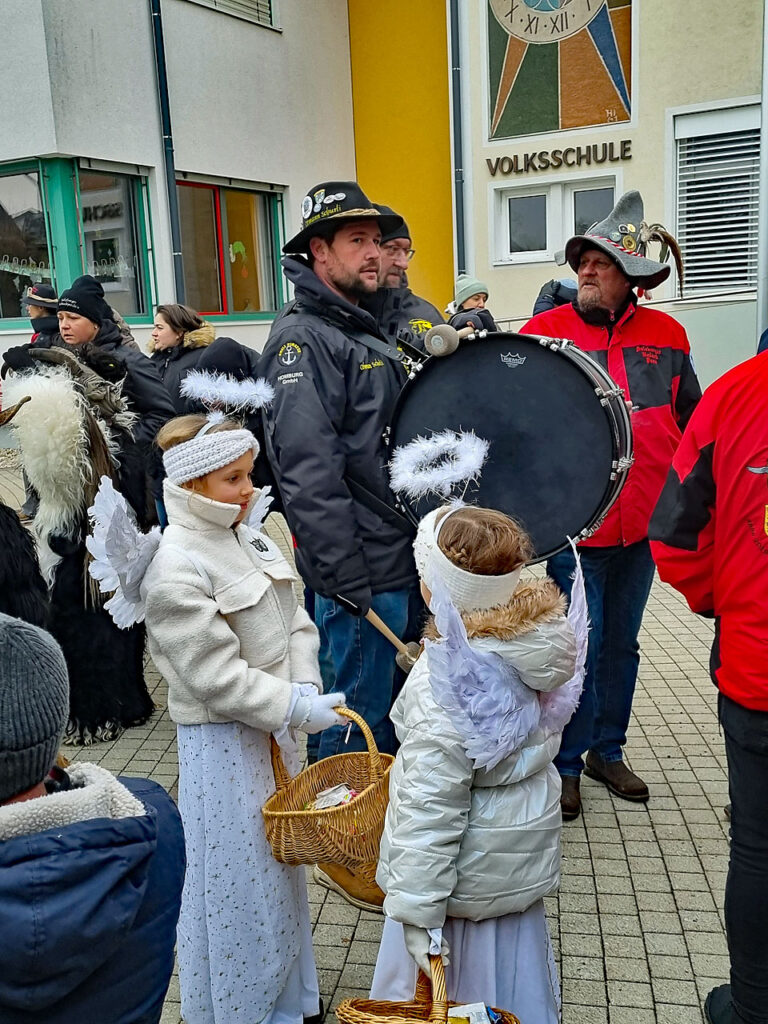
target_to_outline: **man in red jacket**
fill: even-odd
[[[653,578],[654,568],[647,537],[649,518],[663,485],[683,429],[701,395],[684,329],[670,315],[639,305],[634,288],[649,289],[667,279],[671,268],[644,255],[649,230],[643,222],[643,203],[638,191],[624,194],[608,217],[567,242],[565,257],[578,276],[577,300],[534,316],[523,329],[523,333],[571,339],[607,370],[631,405],[635,461],[620,496],[597,531],[580,546],[591,625],[585,685],[580,705],[564,732],[555,764],[563,780],[562,809],[564,820],[576,818],[581,811],[580,780],[586,751],[586,773],[606,785],[617,796],[634,801],[648,800],[648,786],[624,764],[622,757],[639,665],[638,634]],[[569,594],[575,559],[569,550],[549,559],[546,571]]]
[[[768,817],[765,812],[768,789],[768,477],[768,353],[763,353],[735,367],[709,387],[686,429],[650,525],[651,548],[661,577],[682,593],[695,613],[715,617],[715,635],[710,662],[711,676],[719,690],[718,709],[727,754],[731,808],[731,851],[725,894],[726,927],[731,963],[731,983],[711,990],[704,1005],[709,1024],[768,1022]]]

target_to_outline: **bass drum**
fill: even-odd
[[[567,546],[568,538],[583,539],[597,528],[621,490],[632,462],[631,424],[623,395],[612,379],[597,363],[570,342],[510,333],[492,333],[483,338],[463,339],[453,354],[440,358],[433,356],[412,374],[398,398],[389,432],[390,458],[395,448],[440,430],[471,431],[490,442],[489,456],[478,483],[470,483],[463,497],[465,502],[498,509],[520,521],[531,537],[540,562]],[[403,511],[415,522],[445,500],[434,494],[415,501],[400,499]]]

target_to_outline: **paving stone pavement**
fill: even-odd
[[[725,755],[716,717],[716,694],[707,674],[712,625],[690,613],[680,596],[656,580],[641,631],[641,670],[626,753],[628,762],[650,784],[651,801],[639,806],[614,798],[601,784],[583,778],[584,816],[564,826],[561,891],[546,902],[562,983],[564,1024],[704,1024],[700,1007],[709,988],[729,979],[722,906],[728,854],[728,827],[722,811],[728,799]],[[342,998],[367,995],[377,952],[382,918],[353,908],[308,879],[320,986],[327,1007],[332,1009]],[[115,742],[66,750],[71,758],[96,761],[116,773],[152,777],[177,796],[178,770],[174,726],[167,714],[165,685],[154,667],[148,664],[148,682],[159,710],[145,727],[129,730]],[[17,506],[22,496],[16,459],[0,451],[0,498]],[[180,1024],[178,979],[173,976],[161,1024]]]
[[[583,817],[564,826],[562,883],[559,894],[546,902],[562,983],[564,1024],[702,1024],[701,1002],[711,987],[729,978],[722,908],[728,854],[727,823],[722,813],[728,797],[725,757],[717,723],[715,694],[707,669],[712,630],[710,623],[692,616],[678,595],[656,580],[641,632],[642,663],[626,760],[648,781],[652,795],[649,805],[634,805],[611,796],[603,786],[584,777],[582,787],[585,809]],[[333,1008],[341,998],[367,995],[378,947],[382,918],[356,909],[308,880],[320,985],[326,1006]],[[145,727],[127,731],[119,740],[78,751],[75,758],[95,760],[114,772],[153,777],[176,796],[178,777],[175,729],[166,712],[164,683],[150,664],[147,675],[159,711]],[[173,977],[161,1024],[178,1024],[180,1016],[178,981]]]

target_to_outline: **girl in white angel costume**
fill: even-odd
[[[378,1000],[412,999],[417,965],[429,972],[428,955],[443,952],[449,999],[498,1006],[537,1024],[556,1024],[560,1017],[559,987],[542,898],[556,889],[559,881],[561,815],[559,778],[553,764],[563,727],[578,702],[586,650],[586,604],[575,599],[571,611],[581,619],[575,631],[565,614],[565,598],[550,579],[519,583],[522,566],[531,557],[530,542],[518,525],[500,512],[462,505],[437,509],[422,519],[414,548],[424,596],[435,615],[425,633],[425,647],[390,714],[401,746],[391,774],[390,795],[377,878],[385,894],[385,924],[371,995]]]
[[[275,789],[270,757],[270,733],[278,738],[286,764],[298,768],[294,730],[312,733],[345,721],[331,709],[345,701],[342,694],[321,695],[317,630],[293,594],[294,573],[275,544],[259,531],[259,515],[253,529],[244,523],[256,496],[249,476],[259,447],[253,435],[236,423],[214,414],[182,416],[167,423],[157,435],[167,475],[163,492],[169,523],[161,538],[135,535],[120,553],[113,550],[120,525],[128,537],[131,525],[120,519],[120,496],[105,486],[91,513],[97,525],[89,546],[104,590],[122,584],[111,603],[114,617],[128,619],[144,610],[151,655],[168,683],[168,711],[178,727],[179,805],[183,821],[188,861],[178,931],[181,1013],[188,1024],[301,1024],[303,1018],[318,1018],[319,996],[303,870],[276,862],[266,839],[261,807]]]

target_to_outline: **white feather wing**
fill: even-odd
[[[246,525],[254,532],[259,532],[268,514],[273,501],[271,493],[271,486],[267,485],[261,489],[261,492],[251,508],[246,521]]]
[[[114,487],[110,478],[103,476],[93,506],[87,510],[93,527],[92,535],[86,538],[86,545],[92,558],[89,568],[90,575],[99,582],[100,592],[113,595],[105,605],[119,628],[127,628],[144,619],[145,609],[141,593],[141,583],[160,543],[160,530],[156,527],[144,535],[137,526],[134,513],[124,498]]]

